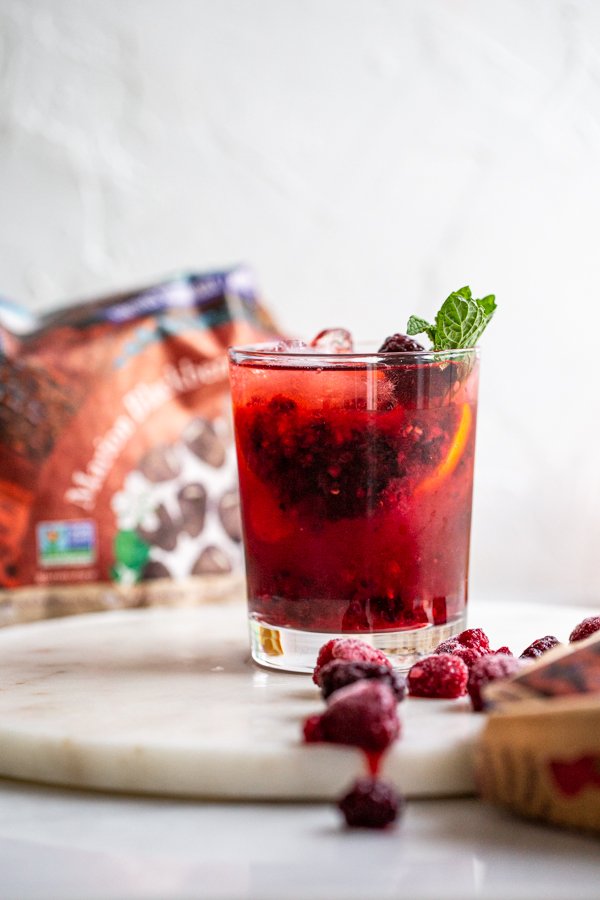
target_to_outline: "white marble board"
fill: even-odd
[[[146,610],[91,614],[0,630],[0,776],[116,792],[134,792],[210,798],[317,800],[336,797],[364,767],[363,755],[355,749],[329,745],[302,745],[300,737],[303,718],[324,708],[319,693],[309,676],[262,670],[249,661],[244,607],[239,602],[184,610]],[[409,796],[450,796],[472,793],[471,750],[485,717],[471,713],[468,700],[442,701],[407,699],[399,708],[404,732],[387,757],[383,771]],[[518,654],[534,638],[553,632],[564,641],[575,624],[591,612],[589,608],[487,603],[470,609],[469,625],[485,627],[496,647],[506,643]]]

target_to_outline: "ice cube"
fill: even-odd
[[[324,353],[352,353],[354,348],[352,335],[346,329],[340,328],[330,328],[322,331],[311,341],[310,347],[318,350]]]
[[[280,352],[293,352],[305,349],[308,347],[307,343],[301,340],[295,339],[281,339],[275,346],[275,351]]]

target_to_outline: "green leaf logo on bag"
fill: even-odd
[[[141,538],[135,530],[119,530],[115,536],[114,542],[115,564],[111,573],[114,580],[121,583],[135,583],[140,580],[142,572],[149,558],[150,550],[148,543]]]

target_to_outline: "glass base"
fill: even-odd
[[[251,618],[249,620],[252,658],[258,665],[289,672],[312,673],[320,648],[328,641],[334,638],[357,638],[384,652],[397,669],[408,670],[418,658],[431,654],[438,644],[464,630],[466,626],[466,611],[463,614],[442,625],[424,627],[417,629],[396,631],[335,634],[303,631],[276,626]]]

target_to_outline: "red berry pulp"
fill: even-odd
[[[472,354],[444,362],[431,356],[428,362],[380,357],[376,363],[338,354],[333,364],[321,356],[319,366],[307,357],[302,366],[290,356],[271,355],[266,359],[233,352],[231,371],[250,615],[260,624],[323,633],[361,633],[409,630],[461,620],[466,606],[476,409],[477,361]]]

